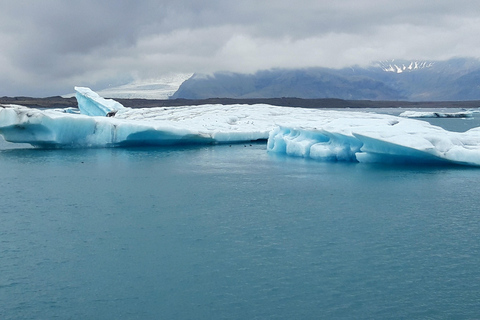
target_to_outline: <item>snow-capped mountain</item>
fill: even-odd
[[[455,58],[444,61],[421,61],[391,60],[378,62],[366,68],[359,67],[339,69],[323,68],[283,69],[276,69],[259,71],[254,74],[224,73],[216,73],[212,75],[191,77],[182,84],[172,98],[202,99],[207,98],[271,98],[286,97],[309,98],[336,98],[350,100],[395,100],[418,101],[451,101],[480,100],[480,60],[473,58]]]
[[[399,60],[391,59],[393,60],[378,61],[378,65],[383,71],[396,73],[400,73],[430,68],[434,66],[435,62],[431,61],[407,61]]]
[[[451,101],[480,100],[480,60],[473,58],[456,58],[444,61],[411,60],[389,60],[379,61],[367,67],[350,67],[342,69],[321,68],[285,69],[262,70],[252,74],[245,74],[229,72],[219,72],[207,75],[197,74],[170,74],[154,79],[138,81],[97,91],[102,97],[122,99],[173,99],[177,98],[192,99],[225,98],[271,98],[292,97],[309,99],[328,98],[336,98],[348,100],[394,100],[417,101]]]

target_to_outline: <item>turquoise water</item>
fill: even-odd
[[[480,316],[480,198],[480,168],[448,166],[384,166],[350,163],[323,163],[268,154],[264,144],[202,147],[65,150],[12,149],[0,151],[0,319],[396,319],[472,319]],[[3,149],[12,148],[3,142]]]

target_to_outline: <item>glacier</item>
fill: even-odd
[[[179,73],[175,74],[165,74],[158,78],[134,81],[127,84],[115,87],[110,87],[96,92],[101,96],[113,98],[134,99],[169,99],[179,88],[182,83],[192,77],[193,73]]]
[[[448,163],[475,166],[480,166],[480,128],[474,128],[462,133],[448,131],[420,120],[376,113],[281,107],[263,104],[249,105],[212,105],[146,108],[126,108],[114,100],[104,99],[88,88],[75,87],[79,111],[62,109],[42,110],[16,105],[0,105],[0,133],[7,142],[26,143],[43,148],[94,147],[117,147],[147,145],[159,146],[185,144],[219,144],[266,140],[267,152],[324,161],[335,161],[381,163]]]

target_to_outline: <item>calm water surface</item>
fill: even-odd
[[[385,166],[349,163],[323,163],[268,154],[264,144],[202,147],[56,150],[14,149],[0,151],[0,319],[374,319],[472,319],[480,316],[480,183],[480,169],[467,167]],[[3,150],[12,147],[0,141]]]

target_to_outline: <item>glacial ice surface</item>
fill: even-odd
[[[463,133],[451,132],[423,121],[373,113],[280,107],[260,104],[254,105],[211,105],[136,109],[126,108],[112,100],[103,99],[87,88],[76,88],[80,114],[55,110],[40,110],[14,105],[0,106],[0,133],[6,141],[26,143],[39,147],[97,147],[155,145],[233,143],[268,139],[266,148],[269,152],[328,161],[430,163],[435,162],[480,166],[480,128],[475,128]],[[105,117],[110,112],[116,113],[113,117]]]

